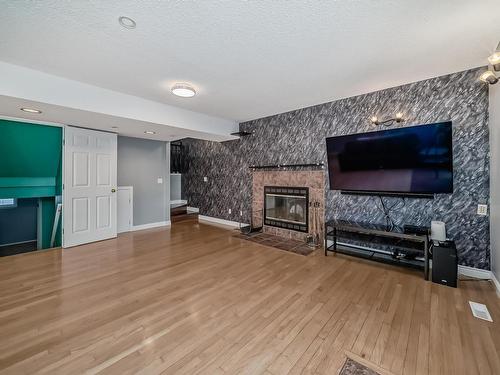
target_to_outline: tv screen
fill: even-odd
[[[342,136],[326,138],[330,189],[355,192],[376,193],[418,194],[453,193],[452,122],[443,122],[432,124]]]

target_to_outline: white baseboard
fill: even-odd
[[[187,208],[187,212],[190,213],[199,213],[199,208],[193,207],[188,206]]]
[[[182,199],[178,200],[171,200],[170,203],[171,205],[176,204],[183,204],[181,205],[187,204],[187,200],[183,200]]]
[[[491,278],[496,288],[497,295],[500,299],[500,281],[498,280],[493,272],[491,272]]]
[[[239,228],[241,224],[241,226],[248,225],[248,224],[222,219],[217,218],[203,215],[199,215],[198,217],[199,221],[204,222],[212,223],[229,226],[236,228]]]
[[[131,231],[136,231],[141,230],[154,228],[166,226],[170,226],[171,225],[171,221],[169,219],[168,221],[164,221],[152,223],[145,224],[139,225],[134,225],[131,229]]]
[[[492,275],[491,271],[487,270],[479,269],[467,266],[459,265],[458,267],[458,271],[459,275],[463,275],[463,276],[475,278],[488,280],[492,279]]]

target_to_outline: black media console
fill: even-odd
[[[428,233],[410,234],[401,227],[396,226],[391,228],[381,225],[366,223],[361,223],[342,220],[330,220],[325,223],[325,257],[329,252],[340,253],[370,259],[376,261],[421,269],[423,270],[425,279],[428,280],[429,272],[429,238]]]

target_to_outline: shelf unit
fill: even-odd
[[[367,223],[362,223],[343,220],[330,220],[325,223],[325,257],[330,252],[339,253],[385,263],[420,269],[424,270],[424,278],[428,281],[429,271],[429,240],[428,235],[421,235],[404,233],[403,229],[399,227],[387,228],[385,226]],[[400,257],[394,256],[395,253],[404,254],[412,254],[412,257]],[[330,240],[332,245],[328,245]]]

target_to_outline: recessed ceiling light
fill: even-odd
[[[130,29],[135,29],[136,27],[136,22],[132,19],[128,17],[124,16],[120,16],[118,19],[120,25],[125,28]]]
[[[181,97],[186,97],[186,98],[195,96],[196,92],[194,88],[188,84],[184,83],[177,83],[171,88],[171,92],[175,95]]]
[[[20,108],[21,110],[25,112],[32,113],[41,114],[42,112],[41,110],[29,108]]]
[[[156,134],[156,132],[152,131],[144,131],[145,134],[152,135]]]

